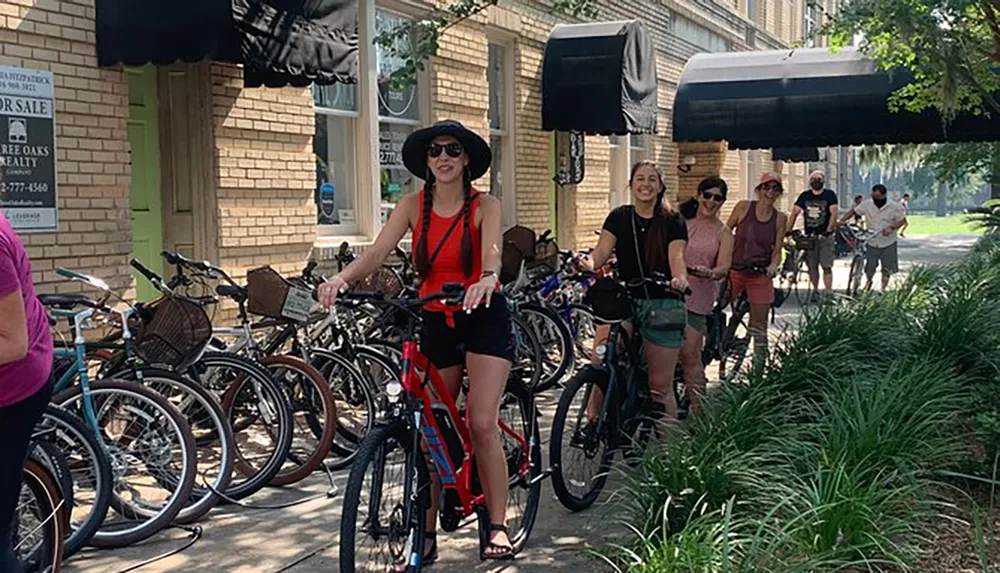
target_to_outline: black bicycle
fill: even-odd
[[[743,370],[744,364],[752,342],[750,334],[749,323],[750,304],[745,292],[733,300],[728,279],[724,282],[712,311],[706,318],[707,331],[702,352],[702,364],[706,367],[717,360],[719,364],[719,381],[724,384],[733,382]],[[686,417],[690,408],[690,399],[687,395],[684,380],[683,368],[680,362],[675,370],[674,390],[678,405],[678,418],[682,419]],[[754,265],[748,272],[752,274],[768,274],[768,268]],[[775,306],[780,305],[776,299]]]
[[[628,333],[623,323],[635,315],[635,301],[621,282],[605,277],[590,296],[598,322],[610,323],[609,337],[595,348],[601,361],[599,365],[587,365],[569,380],[561,396],[553,422],[551,437],[550,465],[555,493],[562,504],[572,511],[581,511],[594,503],[603,489],[616,451],[625,447],[625,457],[634,459],[641,455],[653,432],[660,413],[655,411],[651,401],[641,335]],[[628,286],[657,285],[681,299],[691,291],[681,293],[671,288],[668,280],[661,275],[629,282]],[[615,285],[619,288],[601,288],[601,283],[608,287]],[[576,471],[578,461],[582,468]]]

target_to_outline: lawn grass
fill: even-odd
[[[904,231],[906,235],[983,235],[982,230],[966,220],[966,215],[960,214],[943,217],[936,217],[931,214],[912,214],[907,217],[909,225]]]

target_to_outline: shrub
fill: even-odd
[[[704,412],[690,422],[685,434],[650,452],[637,472],[630,475],[614,509],[635,532],[635,544],[609,555],[622,570],[641,572],[664,571],[819,571],[905,568],[919,557],[927,527],[941,507],[939,475],[975,460],[992,464],[1000,453],[1000,280],[1000,232],[985,236],[961,264],[914,269],[897,289],[885,295],[868,294],[850,303],[827,303],[805,322],[799,332],[778,343],[765,369],[750,376],[745,387],[728,387],[707,397]]]

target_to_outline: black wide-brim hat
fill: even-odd
[[[442,136],[452,136],[461,143],[469,159],[468,167],[471,180],[475,180],[481,177],[489,170],[492,160],[492,152],[487,142],[475,132],[467,128],[458,121],[450,120],[443,120],[425,128],[415,131],[408,136],[404,143],[402,151],[403,162],[407,169],[415,176],[421,179],[425,179],[427,175],[427,148],[435,138]]]

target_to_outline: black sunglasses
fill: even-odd
[[[783,192],[783,188],[781,184],[776,182],[769,182],[769,183],[762,185],[760,189],[770,191],[775,191],[780,193]]]
[[[427,146],[427,156],[434,158],[439,157],[443,151],[450,157],[457,158],[464,152],[461,143],[453,142],[444,145],[433,143]]]
[[[711,191],[704,191],[701,196],[706,200],[713,200],[719,203],[725,202],[726,198],[724,195],[712,193]]]

